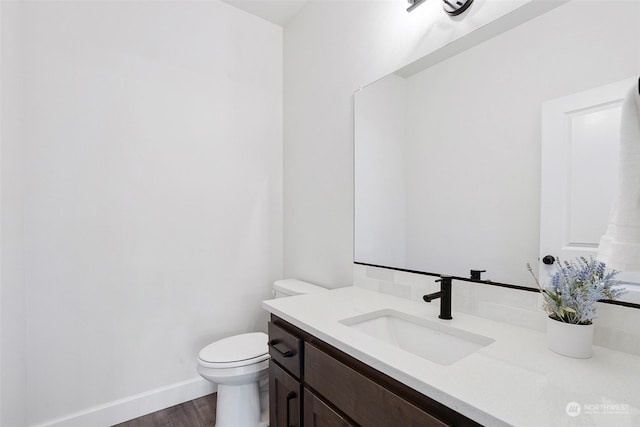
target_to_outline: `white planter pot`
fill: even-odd
[[[559,354],[575,358],[581,358],[583,359],[592,357],[592,347],[593,341],[594,325],[578,325],[561,322],[548,318],[547,321],[547,329],[548,345],[549,349]]]

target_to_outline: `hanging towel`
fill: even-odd
[[[620,271],[640,271],[640,79],[638,85],[631,88],[624,100],[622,107],[620,131],[620,153],[618,181],[609,218],[609,222],[605,235],[601,238],[598,253],[598,258],[610,267]]]

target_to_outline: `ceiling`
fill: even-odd
[[[221,0],[230,5],[262,18],[280,26],[284,26],[307,4],[308,0]]]

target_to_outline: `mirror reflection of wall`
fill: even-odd
[[[402,267],[407,265],[406,242],[407,225],[406,210],[407,206],[406,181],[407,117],[406,79],[395,75],[390,75],[370,86],[356,96],[356,135],[355,156],[356,186],[356,215],[355,224],[356,260],[368,263]]]
[[[355,262],[467,277],[471,268],[488,270],[483,279],[534,287],[524,266],[528,262],[536,265],[539,255],[541,105],[547,101],[640,74],[640,4],[633,2],[594,1],[590,2],[570,2],[498,36],[415,74],[407,75],[401,69],[355,94],[355,201]],[[612,150],[617,148],[617,141],[611,141]]]

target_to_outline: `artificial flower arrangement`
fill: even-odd
[[[591,325],[593,320],[596,316],[596,308],[595,303],[600,300],[614,300],[624,294],[625,290],[619,287],[623,282],[614,279],[619,272],[615,270],[607,271],[605,263],[596,260],[592,257],[588,259],[580,257],[574,262],[564,262],[558,261],[558,269],[551,277],[550,284],[542,288],[530,264],[526,264],[543,296],[543,308],[551,319],[565,323],[583,325]]]

